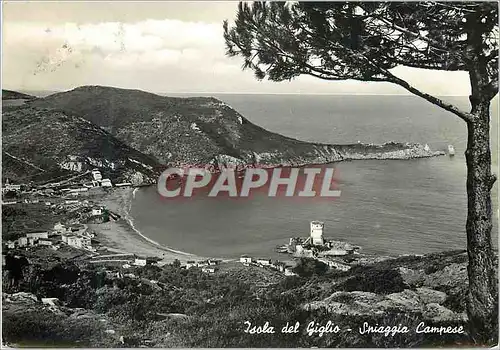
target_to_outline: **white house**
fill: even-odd
[[[220,262],[220,260],[212,259],[208,259],[208,265],[215,266],[213,265],[218,265]]]
[[[73,247],[78,248],[86,248],[90,246],[91,246],[91,240],[89,237],[77,236],[67,236],[67,244]]]
[[[132,183],[128,182],[123,182],[125,183],[117,183],[116,182],[115,187],[117,187],[132,186]]]
[[[66,243],[72,247],[81,248],[81,242],[77,236],[70,236],[68,235],[66,239]]]
[[[292,267],[285,267],[284,272],[285,272],[285,276],[295,276],[298,275],[294,272]]]
[[[112,187],[112,184],[110,179],[102,179],[101,184],[102,187]]]
[[[246,255],[244,255],[240,257],[240,262],[244,264],[250,264],[252,262],[252,258]]]
[[[102,180],[102,176],[100,171],[96,169],[95,168],[92,172],[92,174],[93,180],[98,181]]]
[[[26,236],[29,240],[29,238],[48,239],[48,232],[46,231],[42,231],[38,232],[31,232],[26,234]]]
[[[187,261],[186,264],[186,269],[188,269],[192,267],[196,267],[197,265],[197,263],[196,262],[191,260],[192,261]]]
[[[273,267],[279,271],[282,272],[284,272],[285,268],[285,263],[278,261],[277,261],[271,266]]]
[[[105,270],[106,276],[106,277],[113,278],[123,278],[123,274],[121,272],[117,271],[111,271],[107,270],[106,272]]]
[[[102,215],[102,208],[93,208],[92,211],[92,216],[97,216]]]
[[[147,262],[146,258],[135,258],[134,265],[139,266],[146,266]]]
[[[215,267],[210,266],[206,266],[202,268],[202,272],[207,273],[215,273],[216,269]]]
[[[7,241],[6,244],[7,244],[7,248],[12,249],[16,248],[15,247],[15,241]]]
[[[99,183],[97,181],[93,180],[91,182],[83,183],[83,186],[89,189],[91,188],[98,187],[99,185]]]
[[[41,239],[39,240],[38,241],[38,245],[49,246],[53,245],[52,244],[52,241],[48,240],[45,240]]]
[[[24,247],[28,245],[28,238],[26,237],[20,237],[19,239],[18,237],[17,243],[19,247]]]
[[[266,266],[270,266],[271,264],[271,259],[265,258],[258,258],[256,262],[261,265]]]

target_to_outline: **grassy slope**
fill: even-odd
[[[447,321],[431,320],[418,310],[432,301],[419,300],[417,311],[411,301],[405,303],[405,295],[422,286],[446,294],[445,307],[457,313],[464,312],[464,294],[466,290],[466,253],[457,251],[432,254],[425,256],[407,256],[359,267],[347,272],[334,272],[308,278],[276,278],[272,275],[252,274],[243,266],[224,269],[214,275],[205,274],[196,268],[185,270],[169,266],[136,268],[133,273],[141,278],[159,280],[162,289],[151,288],[139,279],[108,279],[96,282],[99,268],[78,273],[70,264],[39,271],[38,267],[25,268],[26,274],[18,288],[32,285],[31,280],[37,279],[39,284],[31,291],[40,296],[60,296],[70,308],[78,305],[87,309],[86,314],[101,313],[87,319],[95,329],[101,328],[98,319],[102,317],[115,324],[116,334],[112,336],[101,335],[88,346],[96,346],[107,340],[117,346],[119,335],[134,338],[139,344],[149,338],[155,346],[170,347],[361,347],[462,346],[471,342],[466,335],[436,335],[414,334],[415,326],[424,319],[428,325],[466,325],[458,319]],[[50,324],[34,316],[44,308],[39,305],[29,314],[5,313],[4,336],[11,341],[29,340],[42,341],[42,336],[74,341],[86,341],[87,334],[78,333],[71,327],[63,338],[58,332],[68,317],[61,315]],[[327,304],[332,302],[329,298],[332,293],[345,292],[343,299],[335,302],[349,305],[354,294],[349,294],[353,290],[372,293],[381,298],[391,295],[402,295],[402,304],[381,314],[372,313],[362,316],[330,312],[326,309],[306,310],[302,307],[307,303],[323,301]],[[412,329],[411,333],[387,337],[382,334],[361,335],[356,331],[365,322],[387,326],[403,324]],[[305,332],[306,325],[312,321],[325,325],[328,320],[342,327],[340,333],[308,336]],[[278,329],[276,334],[246,334],[244,323],[247,319],[255,325],[262,325],[267,321]],[[280,328],[287,322],[293,323],[300,321],[302,331],[297,334],[280,334]],[[185,314],[188,318],[163,320],[155,317],[157,312]],[[400,271],[419,273],[420,279],[407,279]],[[37,333],[26,333],[21,331],[36,324]],[[57,283],[58,279],[74,274],[74,280]],[[30,321],[23,327],[23,317]],[[347,281],[357,281],[355,286]],[[12,293],[12,286],[5,292]],[[76,312],[67,309],[66,314]],[[355,331],[346,331],[349,326]],[[61,273],[67,270],[72,273]]]

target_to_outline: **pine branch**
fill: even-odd
[[[397,77],[388,71],[386,72],[388,81],[396,84],[404,88],[408,91],[418,96],[423,98],[429,102],[439,107],[456,115],[466,122],[472,121],[475,117],[471,114],[467,112],[461,110],[457,107],[438,98],[421,91],[411,85],[406,81],[402,79]]]

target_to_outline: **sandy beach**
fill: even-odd
[[[114,188],[111,192],[98,200],[99,203],[114,213],[118,214],[122,217],[117,220],[110,219],[110,222],[99,224],[89,224],[89,226],[96,234],[96,239],[104,246],[110,250],[122,253],[133,253],[142,256],[155,256],[163,259],[161,263],[169,263],[177,259],[182,262],[195,259],[202,259],[202,257],[187,253],[179,252],[159,244],[142,235],[147,234],[138,231],[135,227],[132,219],[129,214],[132,200],[134,195],[134,188]]]

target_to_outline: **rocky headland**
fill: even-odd
[[[442,153],[419,144],[389,142],[381,145],[359,143],[342,145],[305,142],[268,131],[254,124],[225,103],[215,98],[177,98],[161,96],[137,90],[130,90],[99,86],[83,86],[73,90],[26,101],[20,106],[9,108],[4,115],[3,125],[4,163],[4,176],[16,181],[47,179],[51,176],[61,176],[60,172],[76,174],[96,168],[111,178],[126,181],[139,178],[144,183],[153,183],[161,170],[167,167],[180,165],[225,167],[230,165],[271,167],[280,166],[299,166],[360,159],[407,159],[437,156]]]

